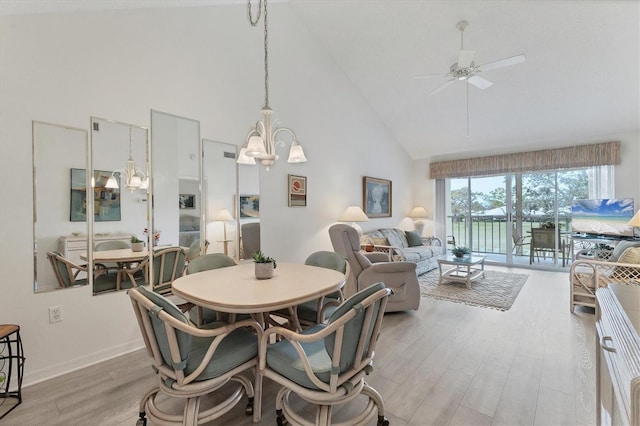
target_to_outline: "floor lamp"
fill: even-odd
[[[213,221],[218,221],[223,222],[223,240],[218,242],[223,242],[224,246],[224,254],[228,256],[228,243],[232,241],[232,240],[227,239],[226,226],[227,221],[233,221],[234,219],[233,217],[227,209],[221,209],[215,217]]]

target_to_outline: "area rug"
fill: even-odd
[[[438,286],[439,270],[435,269],[418,277],[422,296],[475,306],[484,307],[504,311],[509,310],[527,279],[529,275],[486,270],[484,278],[481,277],[471,283],[471,289],[467,289],[465,283],[445,281]]]

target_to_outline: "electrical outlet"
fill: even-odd
[[[54,323],[59,322],[63,320],[63,313],[62,306],[52,306],[54,307],[49,307],[49,323]]]

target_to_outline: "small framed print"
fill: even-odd
[[[195,198],[195,194],[179,194],[179,208],[182,209],[195,209],[196,205]]]
[[[288,207],[307,207],[307,178],[303,176],[288,175]]]

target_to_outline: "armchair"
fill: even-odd
[[[334,224],[329,229],[330,237],[334,250],[347,258],[351,271],[344,288],[345,298],[377,282],[382,282],[395,293],[386,305],[386,312],[417,310],[420,303],[420,290],[416,273],[416,263],[403,261],[395,262],[388,262],[388,256],[383,253],[360,253],[360,237],[354,228],[345,224]]]

